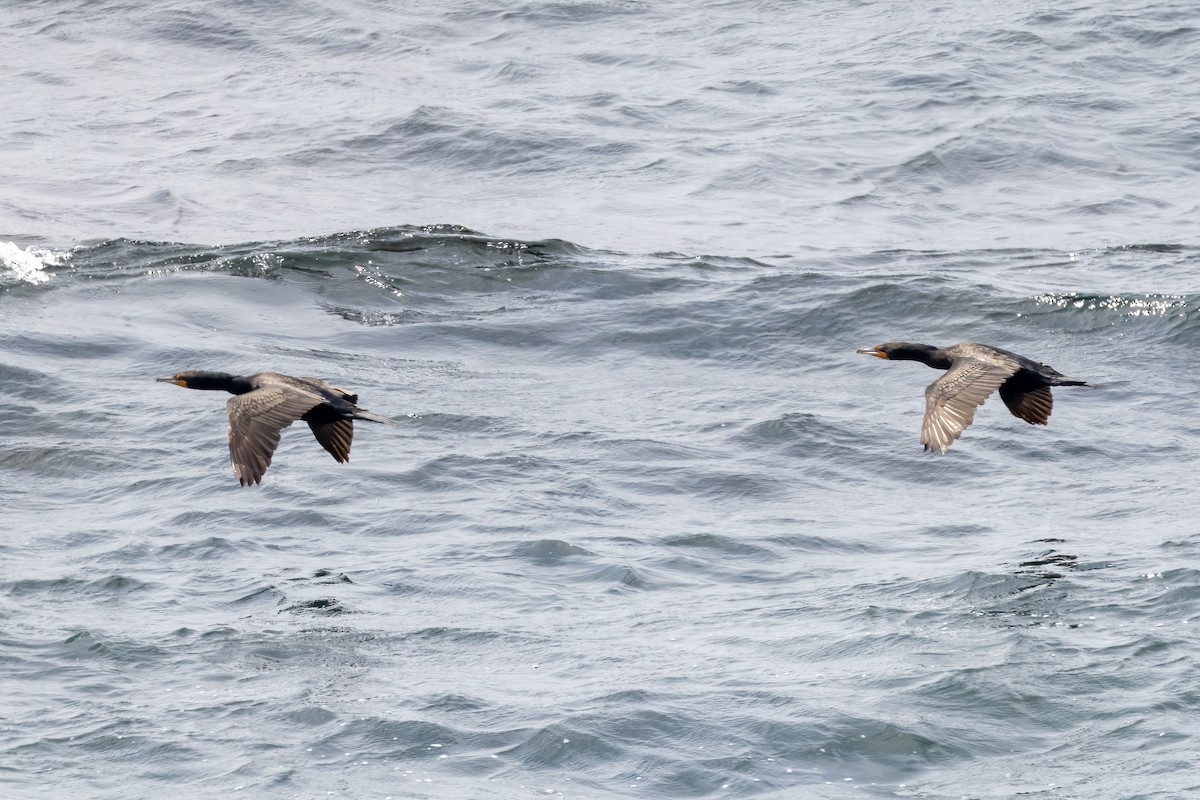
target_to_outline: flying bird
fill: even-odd
[[[353,434],[353,419],[399,426],[399,421],[358,408],[357,395],[318,379],[309,377],[294,377],[272,372],[261,372],[244,378],[221,372],[186,371],[156,380],[192,389],[226,391],[236,395],[227,402],[229,421],[229,448],[234,471],[242,486],[260,483],[280,440],[281,431],[299,419],[308,423],[317,441],[340,463],[348,462]]]
[[[921,438],[925,451],[938,450],[943,454],[973,421],[976,410],[994,390],[999,389],[1000,396],[1013,415],[1031,424],[1046,425],[1052,410],[1051,386],[1091,386],[1087,382],[1068,378],[1049,366],[1006,350],[978,343],[962,343],[946,348],[906,342],[892,342],[855,351],[887,360],[913,360],[947,372],[926,388],[926,407]]]

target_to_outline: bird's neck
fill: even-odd
[[[945,370],[952,366],[952,360],[943,350],[928,345],[914,344],[901,349],[892,351],[889,355],[890,360],[911,360],[923,363],[933,368]]]
[[[237,395],[244,394],[253,390],[253,386],[248,378],[233,375],[225,373],[213,373],[213,374],[195,377],[190,380],[188,387],[193,389],[225,391]]]
[[[236,395],[244,394],[252,391],[254,387],[248,379],[243,377],[233,376],[226,386],[224,387],[226,391]]]

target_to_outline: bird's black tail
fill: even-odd
[[[1095,388],[1096,384],[1081,380],[1066,378],[1061,378],[1055,379],[1052,385],[1059,386],[1086,386]]]
[[[394,426],[399,426],[403,424],[400,421],[362,409],[356,408],[353,413],[353,418]]]

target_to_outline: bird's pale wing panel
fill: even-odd
[[[317,395],[281,387],[263,387],[230,399],[227,404],[230,422],[229,437],[230,454],[235,473],[243,486],[260,482],[279,443],[281,431],[324,400]]]
[[[973,421],[976,409],[1016,371],[1016,367],[1004,367],[967,358],[957,360],[945,374],[926,388],[926,410],[922,427],[922,441],[926,450],[936,449],[944,453]]]

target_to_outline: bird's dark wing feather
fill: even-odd
[[[316,439],[339,463],[348,462],[353,435],[353,420],[343,416],[327,404],[320,404],[302,417],[309,425]]]
[[[1051,414],[1053,401],[1052,394],[1049,387],[1039,387],[1026,391],[1010,389],[1007,385],[1000,388],[1000,396],[1014,416],[1021,418],[1031,424],[1046,425]]]
[[[937,449],[944,453],[949,447],[973,421],[976,409],[1017,370],[1017,365],[1005,366],[987,363],[970,358],[958,358],[948,372],[926,388],[926,409],[922,429],[922,442],[926,450]]]
[[[402,425],[397,420],[357,407],[358,395],[317,378],[303,377],[295,380],[307,382],[317,391],[329,394],[329,403],[340,412],[343,417],[348,411],[354,418],[394,426]],[[314,433],[322,444],[328,447],[314,428]],[[348,407],[343,405],[341,401],[349,403]],[[348,458],[348,444],[346,450]],[[339,457],[334,453],[335,458]]]
[[[293,387],[265,386],[228,400],[227,407],[230,420],[229,445],[234,471],[242,485],[259,483],[268,466],[279,443],[281,431],[324,400],[319,395],[297,390]]]

